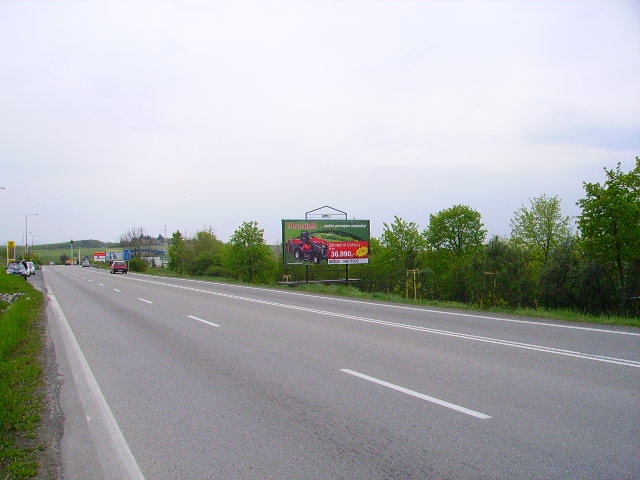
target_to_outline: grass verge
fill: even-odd
[[[370,293],[364,292],[355,287],[338,284],[327,285],[311,283],[306,285],[299,285],[295,287],[297,291],[319,294],[349,297],[367,300],[374,300],[404,304],[426,306],[467,311],[490,313],[499,313],[522,317],[557,320],[582,323],[589,323],[603,325],[633,327],[640,327],[640,318],[611,315],[591,315],[567,309],[563,310],[552,310],[541,308],[517,308],[497,307],[481,308],[476,305],[471,305],[458,302],[417,299],[419,300],[407,299],[398,295],[375,292]],[[149,269],[146,274],[166,277],[179,278],[252,286],[263,286],[269,288],[290,290],[291,286],[277,285],[255,285],[226,278],[222,278],[182,275],[163,269]]]
[[[40,353],[42,349],[40,321],[44,296],[21,277],[10,275],[0,275],[0,293],[23,293],[14,303],[0,302],[0,479],[7,480],[32,478],[38,474],[38,452],[45,449],[38,438],[36,430],[40,423],[43,401],[41,390],[43,372],[40,363]]]

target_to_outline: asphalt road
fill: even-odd
[[[640,475],[640,331],[477,313],[444,311],[240,286],[129,274],[113,275],[90,268],[55,266],[42,271],[49,296],[48,317],[62,381],[61,404],[65,415],[63,457],[66,479],[140,478],[153,479],[320,479],[359,478],[638,479]]]

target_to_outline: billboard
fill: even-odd
[[[16,244],[15,241],[8,241],[7,244],[7,263],[14,261],[16,256],[15,253],[15,248]]]
[[[282,230],[283,260],[284,264],[297,264],[301,265],[310,264],[369,264],[370,220],[293,220],[282,220]]]
[[[106,261],[110,263],[116,260],[123,260],[123,253],[122,249],[109,249],[111,250],[106,250],[105,253]]]

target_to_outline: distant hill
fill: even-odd
[[[119,247],[120,243],[110,242],[101,242],[103,241],[88,239],[90,240],[74,240],[73,244],[74,248],[92,248],[97,249],[112,248]],[[29,248],[35,250],[70,249],[70,242],[63,242],[61,243],[34,245]]]

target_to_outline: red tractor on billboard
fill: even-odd
[[[294,256],[296,260],[313,262],[314,264],[318,264],[323,260],[328,258],[328,242],[321,238],[313,237],[306,231],[302,231],[299,238],[290,239],[287,243],[288,252]]]

